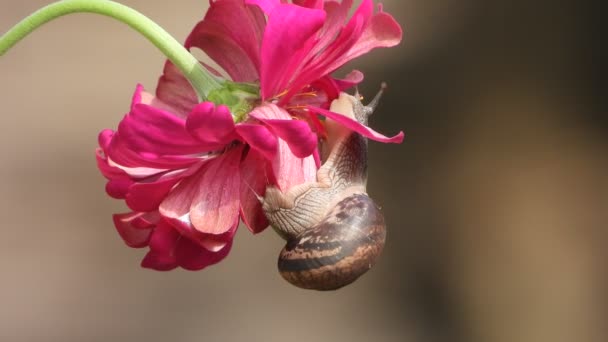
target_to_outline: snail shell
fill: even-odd
[[[283,278],[300,288],[323,290],[330,290],[337,289],[351,283],[368,270],[375,264],[384,246],[386,233],[384,218],[375,204],[366,194],[351,194],[339,202],[320,223],[289,240],[280,254],[278,264],[279,271]]]
[[[274,187],[268,187],[262,201],[262,207],[271,225],[288,242],[280,254],[278,262],[279,271],[283,278],[294,285],[305,289],[326,290],[334,290],[349,284],[366,272],[376,263],[385,243],[386,231],[384,219],[378,207],[366,193],[367,169],[367,140],[362,136],[334,122],[328,118],[326,122],[327,138],[324,151],[325,161],[317,173],[317,181],[296,186],[283,192]],[[373,111],[383,90],[381,90],[368,106],[363,106],[358,98],[342,93],[339,98],[332,103],[331,110],[356,119],[363,124],[367,124],[367,118]]]

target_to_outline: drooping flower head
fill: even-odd
[[[132,212],[114,215],[115,226],[128,246],[150,248],[141,266],[161,270],[168,270],[176,267],[197,270],[220,261],[229,251],[240,220],[254,233],[261,232],[268,225],[257,196],[263,194],[267,185],[272,184],[283,190],[313,179],[320,162],[317,144],[323,137],[324,126],[318,112],[374,140],[385,142],[402,142],[403,132],[390,139],[349,118],[324,110],[341,92],[363,80],[362,72],[353,71],[343,80],[332,78],[331,73],[350,60],[375,48],[393,46],[401,40],[401,29],[391,16],[380,10],[374,13],[372,0],[364,0],[351,17],[347,17],[354,1],[295,0],[291,3],[278,0],[213,0],[203,21],[197,24],[185,43],[187,48],[200,48],[230,76],[224,88],[209,95],[209,101],[198,103],[196,95],[188,82],[171,63],[167,62],[154,95],[145,92],[141,85],[136,88],[131,107],[116,131],[105,130],[100,133],[97,153],[98,167],[108,180],[106,191],[113,197],[125,200]]]

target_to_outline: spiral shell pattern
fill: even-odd
[[[351,283],[372,267],[380,255],[384,245],[386,236],[386,229],[383,216],[375,203],[364,193],[357,193],[349,196],[340,201],[320,223],[290,239],[280,254],[278,264],[279,271],[283,278],[294,285],[305,289],[328,290],[335,290]]]

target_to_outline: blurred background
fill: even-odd
[[[307,292],[290,286],[276,273],[276,259],[283,242],[270,230],[254,237],[245,229],[239,230],[232,252],[224,262],[199,272],[177,270],[163,274],[138,267],[145,251],[126,248],[112,225],[111,214],[125,211],[125,205],[104,195],[104,180],[96,168],[94,154],[99,130],[115,127],[128,108],[135,85],[140,82],[153,91],[164,60],[153,46],[123,25],[102,17],[84,14],[69,16],[48,24],[0,58],[0,98],[1,102],[0,167],[0,341],[346,341],[601,342],[608,341],[608,176],[608,130],[605,76],[600,48],[605,44],[599,12],[578,1],[384,0],[384,6],[405,28],[404,42],[396,48],[375,51],[342,69],[361,68],[367,75],[361,91],[370,97],[384,80],[390,87],[370,125],[389,135],[403,129],[407,136],[403,145],[370,144],[369,193],[382,205],[390,233],[379,265],[353,285],[332,293]],[[205,13],[207,0],[162,1],[122,0],[159,23],[181,41]],[[0,0],[0,33],[48,2]]]

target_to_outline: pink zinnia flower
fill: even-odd
[[[106,190],[112,197],[124,199],[132,212],[114,215],[115,226],[127,245],[138,248],[147,246],[150,250],[142,261],[142,266],[159,270],[169,270],[177,266],[196,271],[219,261],[229,252],[240,218],[254,234],[268,226],[256,194],[263,194],[267,185],[272,184],[283,190],[314,179],[319,163],[316,133],[323,135],[323,124],[313,112],[319,112],[372,139],[385,142],[402,142],[403,134],[388,138],[349,118],[324,110],[341,91],[361,81],[363,75],[355,70],[344,80],[335,80],[329,74],[348,61],[376,47],[394,46],[401,40],[401,29],[391,16],[380,11],[374,15],[372,1],[364,1],[348,21],[347,16],[353,1],[296,1],[292,4],[277,0],[213,0],[204,19],[197,25],[186,41],[186,48],[199,47],[218,63],[234,82],[260,83],[260,93],[257,101],[245,101],[245,107],[216,105],[211,102],[198,103],[195,92],[172,64],[167,62],[154,96],[137,87],[130,110],[115,131],[105,130],[100,133],[97,154],[98,166],[108,181]]]

